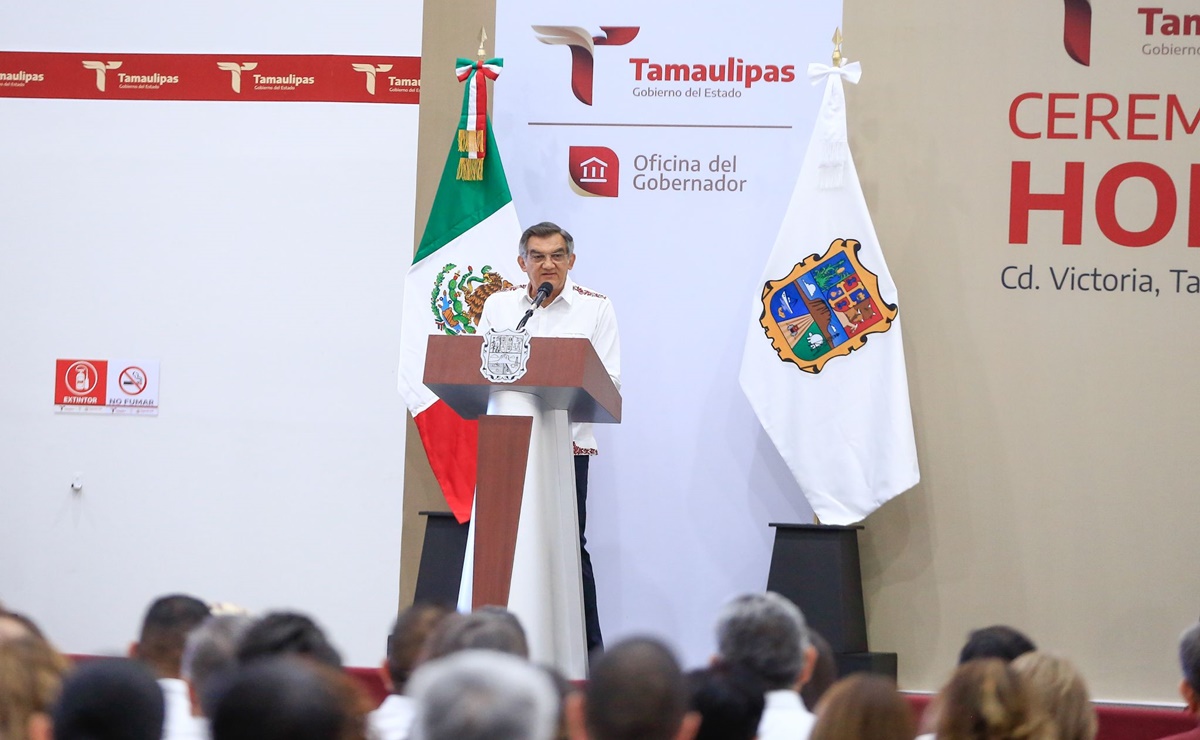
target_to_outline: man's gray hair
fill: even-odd
[[[792,688],[805,668],[805,654],[811,644],[805,619],[799,608],[788,599],[776,593],[769,592],[762,594],[749,594],[738,597],[725,606],[717,622],[718,651],[723,662],[742,667],[759,677],[770,690]]]
[[[1183,632],[1180,639],[1179,655],[1183,676],[1191,688],[1200,694],[1200,623],[1196,623]]]
[[[552,683],[545,673],[524,660],[506,654],[485,650],[466,650],[425,664],[415,672],[408,686],[408,693],[416,700],[417,708],[412,731],[412,740],[549,740],[554,736],[558,714],[558,698]]]
[[[246,615],[228,614],[210,617],[189,633],[185,643],[182,660],[182,676],[194,689],[201,702],[201,708],[204,715],[209,717],[211,707],[207,706],[208,686],[213,677],[236,666],[238,645],[242,637],[255,620]]]
[[[528,240],[532,237],[544,238],[557,235],[562,237],[569,256],[574,254],[574,240],[570,233],[555,223],[546,221],[536,224],[526,229],[522,234],[519,241],[519,256],[528,257]]]
[[[440,658],[459,651],[475,649],[487,649],[509,654],[519,658],[528,659],[529,651],[526,633],[518,618],[508,610],[498,606],[484,606],[466,615],[452,614],[431,637],[428,646],[429,658]]]

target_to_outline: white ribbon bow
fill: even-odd
[[[830,74],[836,74],[853,84],[857,84],[861,76],[861,67],[859,62],[855,61],[840,67],[835,67],[818,63],[810,63],[807,72],[810,82],[814,86],[825,80]]]

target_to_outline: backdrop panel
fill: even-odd
[[[505,57],[505,71],[495,85],[497,136],[522,225],[553,219],[573,233],[577,243],[576,282],[612,297],[622,332],[624,417],[621,426],[597,430],[601,452],[591,465],[588,528],[607,640],[646,630],[672,638],[690,665],[704,661],[713,651],[712,621],[722,603],[737,593],[764,589],[771,537],[768,521],[811,521],[811,511],[755,418],[736,381],[750,305],[762,288],[756,285],[788,202],[821,94],[804,76],[809,61],[829,62],[833,31],[840,22],[840,3],[581,3],[566,11],[559,4],[540,1],[500,4],[497,19],[497,55]]]
[[[867,520],[862,547],[872,642],[899,652],[902,685],[933,690],[945,679],[968,629],[1002,621],[1026,629],[1039,645],[1077,660],[1097,697],[1116,700],[1177,701],[1176,637],[1197,616],[1200,573],[1189,566],[1200,503],[1193,490],[1200,466],[1191,448],[1200,402],[1191,386],[1200,342],[1188,319],[1197,304],[1193,278],[1200,269],[1197,70],[1200,37],[1171,18],[1196,11],[1185,4],[1146,7],[1133,2],[968,4],[929,0],[907,5],[902,20],[873,2],[847,2],[848,52],[865,67],[862,84],[848,91],[852,145],[894,278],[903,291],[910,378],[923,482]]]

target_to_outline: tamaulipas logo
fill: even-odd
[[[572,26],[558,26],[536,25],[532,27],[540,42],[551,45],[566,45],[570,49],[572,62],[571,83],[572,91],[578,100],[588,106],[592,105],[594,59],[595,46],[619,46],[627,44],[635,39],[641,27],[601,26],[602,35],[593,36],[584,28]]]
[[[97,89],[101,92],[106,91],[106,71],[121,68],[123,63],[120,61],[102,61],[84,60],[81,65],[86,69],[95,70],[96,74],[96,83]]]
[[[1092,11],[1089,0],[1064,0],[1064,46],[1067,53],[1073,60],[1084,66],[1090,66]]]
[[[859,242],[855,240],[836,239],[823,256],[812,255],[796,265],[786,277],[766,282],[762,293],[763,312],[759,321],[782,361],[794,363],[801,371],[817,374],[830,359],[847,355],[863,346],[869,334],[888,331],[897,314],[897,306],[885,303],[880,296],[877,276],[864,268],[858,260]]]
[[[366,91],[371,95],[376,95],[376,75],[380,72],[388,72],[393,68],[393,64],[383,64],[377,65],[366,63],[352,63],[352,68],[356,71],[361,72],[365,74],[365,83]]]
[[[241,94],[241,86],[242,72],[257,69],[258,62],[247,62],[243,64],[236,62],[217,62],[218,68],[231,73],[231,88],[236,94]]]

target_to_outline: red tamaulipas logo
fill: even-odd
[[[571,84],[573,93],[578,100],[586,105],[592,105],[594,50],[596,46],[620,46],[630,43],[639,33],[641,27],[601,26],[602,35],[593,36],[581,27],[536,25],[531,27],[542,43],[553,45],[565,45],[570,48],[572,63]]]
[[[1064,46],[1067,53],[1073,60],[1082,65],[1090,66],[1091,34],[1092,10],[1089,0],[1064,0],[1065,5],[1064,28]]]
[[[619,188],[619,159],[614,151],[606,147],[596,146],[570,146],[569,151],[569,171],[573,188],[578,194],[603,197],[617,197]]]

